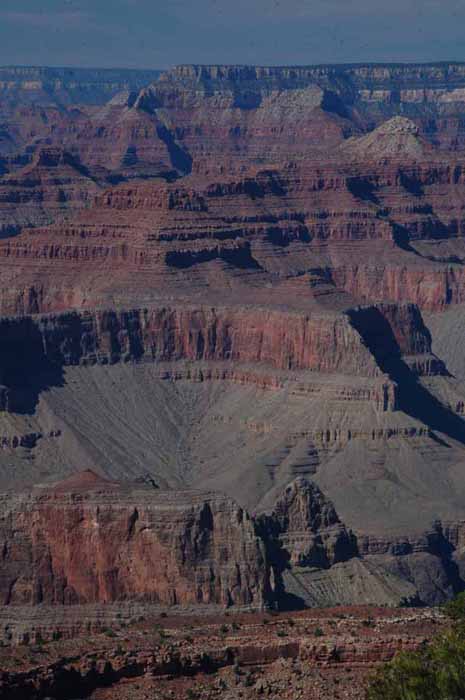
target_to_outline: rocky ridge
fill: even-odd
[[[83,638],[53,640],[2,649],[1,691],[6,698],[22,696],[36,700],[49,696],[62,697],[71,692],[92,697],[110,697],[116,693],[125,699],[155,692],[162,698],[181,698],[195,693],[205,698],[226,697],[232,700],[240,697],[253,698],[277,694],[283,697],[323,698],[332,692],[353,699],[363,697],[364,681],[374,664],[391,658],[396,649],[417,649],[443,622],[439,616],[427,611],[398,611],[394,613],[379,609],[355,609],[339,608],[296,613],[291,616],[238,614],[213,618],[144,617],[125,626],[114,620],[112,628],[92,632],[93,652],[88,654]]]

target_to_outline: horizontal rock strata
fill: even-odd
[[[108,603],[130,599],[166,605],[216,604],[261,607],[267,598],[267,569],[261,544],[255,535],[253,525],[245,512],[228,499],[214,495],[190,493],[159,493],[149,487],[129,490],[110,482],[100,481],[91,473],[84,473],[81,477],[62,484],[51,492],[38,492],[27,497],[2,497],[0,535],[2,556],[1,593],[3,605],[73,604]]]

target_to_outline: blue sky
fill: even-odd
[[[0,64],[162,68],[179,63],[229,63],[296,64],[378,61],[414,61],[465,60],[465,0],[162,0],[0,0]]]

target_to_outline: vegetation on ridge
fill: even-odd
[[[399,652],[392,661],[385,664],[377,670],[371,679],[367,692],[367,700],[462,700],[465,696],[465,593],[461,593],[454,600],[447,603],[442,610],[454,621],[452,627],[438,636],[429,644],[414,652]]]

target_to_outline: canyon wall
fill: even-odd
[[[24,66],[18,67],[0,67],[0,93],[4,100],[31,101],[41,104],[48,104],[54,100],[67,104],[103,104],[116,94],[125,90],[137,90],[158,77],[160,72],[155,70],[105,69],[59,68]]]
[[[195,605],[210,604],[261,607],[268,596],[267,568],[261,543],[255,535],[253,525],[246,513],[227,498],[211,494],[158,492],[150,488],[120,486],[99,479],[91,473],[85,473],[56,488],[21,497],[3,496],[0,504],[1,512],[0,538],[2,555],[2,570],[0,578],[0,594],[3,605],[15,605],[108,603],[117,601],[136,600],[165,605]]]
[[[204,363],[198,378],[235,378],[239,381],[252,381],[253,367],[268,370],[269,378],[255,378],[258,384],[278,387],[283,380],[277,376],[273,379],[273,371],[310,371],[318,373],[346,375],[346,391],[350,393],[350,376],[378,380],[371,396],[380,410],[396,410],[396,388],[385,376],[385,362],[398,362],[406,358],[416,376],[436,376],[446,373],[443,363],[431,353],[431,338],[415,305],[385,305],[361,307],[341,315],[309,315],[243,308],[166,307],[117,311],[72,312],[47,316],[7,318],[0,322],[0,362],[1,404],[4,410],[21,410],[21,397],[30,390],[40,392],[42,382],[61,385],[63,367],[73,365],[112,364],[119,362],[165,362],[181,360]],[[226,364],[222,370],[207,371],[208,362]],[[197,376],[192,368],[190,377]]]
[[[29,352],[58,364],[112,363],[146,358],[159,361],[182,359],[193,360],[227,360],[245,363],[258,363],[279,369],[309,369],[319,371],[336,371],[373,376],[377,374],[377,367],[345,316],[323,317],[281,313],[277,311],[225,308],[166,307],[126,311],[78,312],[32,318],[3,319],[4,332],[0,351],[4,362],[19,361],[22,345]]]
[[[366,337],[371,334],[387,357],[431,355],[431,339],[416,305],[380,305],[356,308],[339,315],[331,315],[287,313],[274,310],[225,307],[166,306],[120,311],[73,312],[32,317],[4,318],[1,322],[0,363],[4,372],[26,368],[28,356],[58,365],[103,364],[144,359],[162,361],[183,359],[193,361],[228,361],[249,364],[255,363],[281,370],[310,370],[373,377],[381,375],[373,353],[374,344],[367,348]],[[362,338],[358,332],[367,329]]]
[[[349,592],[364,579],[364,595],[389,605],[399,604],[404,597],[412,603],[439,603],[461,587],[463,523],[435,524],[430,532],[414,537],[375,538],[352,532],[340,520],[332,504],[314,483],[300,477],[287,487],[270,515],[262,515],[254,520],[226,496],[189,491],[162,491],[152,486],[107,481],[88,471],[52,486],[17,495],[5,494],[0,497],[0,544],[2,556],[0,583],[0,604],[10,608],[13,616],[15,606],[105,604],[129,601],[167,607],[214,606],[252,608],[337,604],[337,586],[346,586]]]

